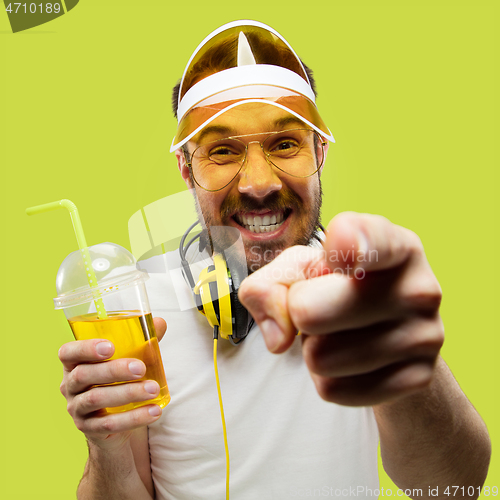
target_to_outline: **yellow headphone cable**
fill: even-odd
[[[229,500],[229,489],[230,467],[229,450],[228,452],[227,434],[223,406],[219,380],[217,362],[217,347],[219,330],[219,326],[214,326],[214,346],[213,350],[214,368],[219,402],[222,424],[223,433],[225,450],[226,466],[226,500]]]

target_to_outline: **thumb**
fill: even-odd
[[[167,325],[165,320],[162,318],[158,317],[153,319],[154,327],[155,325],[156,335],[159,341],[161,341],[167,329]]]

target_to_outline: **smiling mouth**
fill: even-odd
[[[241,226],[254,233],[271,233],[277,231],[288,217],[292,211],[289,209],[276,212],[269,212],[260,215],[256,215],[249,213],[238,213],[233,216],[233,219]]]

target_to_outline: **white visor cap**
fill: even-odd
[[[178,128],[170,149],[171,153],[181,147],[220,115],[236,106],[252,102],[266,103],[283,109],[299,119],[330,141],[335,142],[332,134],[319,115],[315,102],[315,96],[307,74],[300,60],[291,47],[282,36],[270,27],[257,21],[243,20],[232,22],[222,26],[210,34],[197,48],[189,60],[180,83],[177,114],[178,118]]]

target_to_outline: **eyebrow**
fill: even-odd
[[[223,135],[226,136],[235,135],[235,129],[227,126],[217,125],[213,125],[207,127],[202,130],[199,136],[196,141],[199,145],[203,138],[211,134]]]
[[[281,128],[283,129],[290,124],[296,124],[301,126],[306,127],[306,125],[303,121],[298,118],[294,116],[286,116],[275,121],[274,124],[274,128]]]

